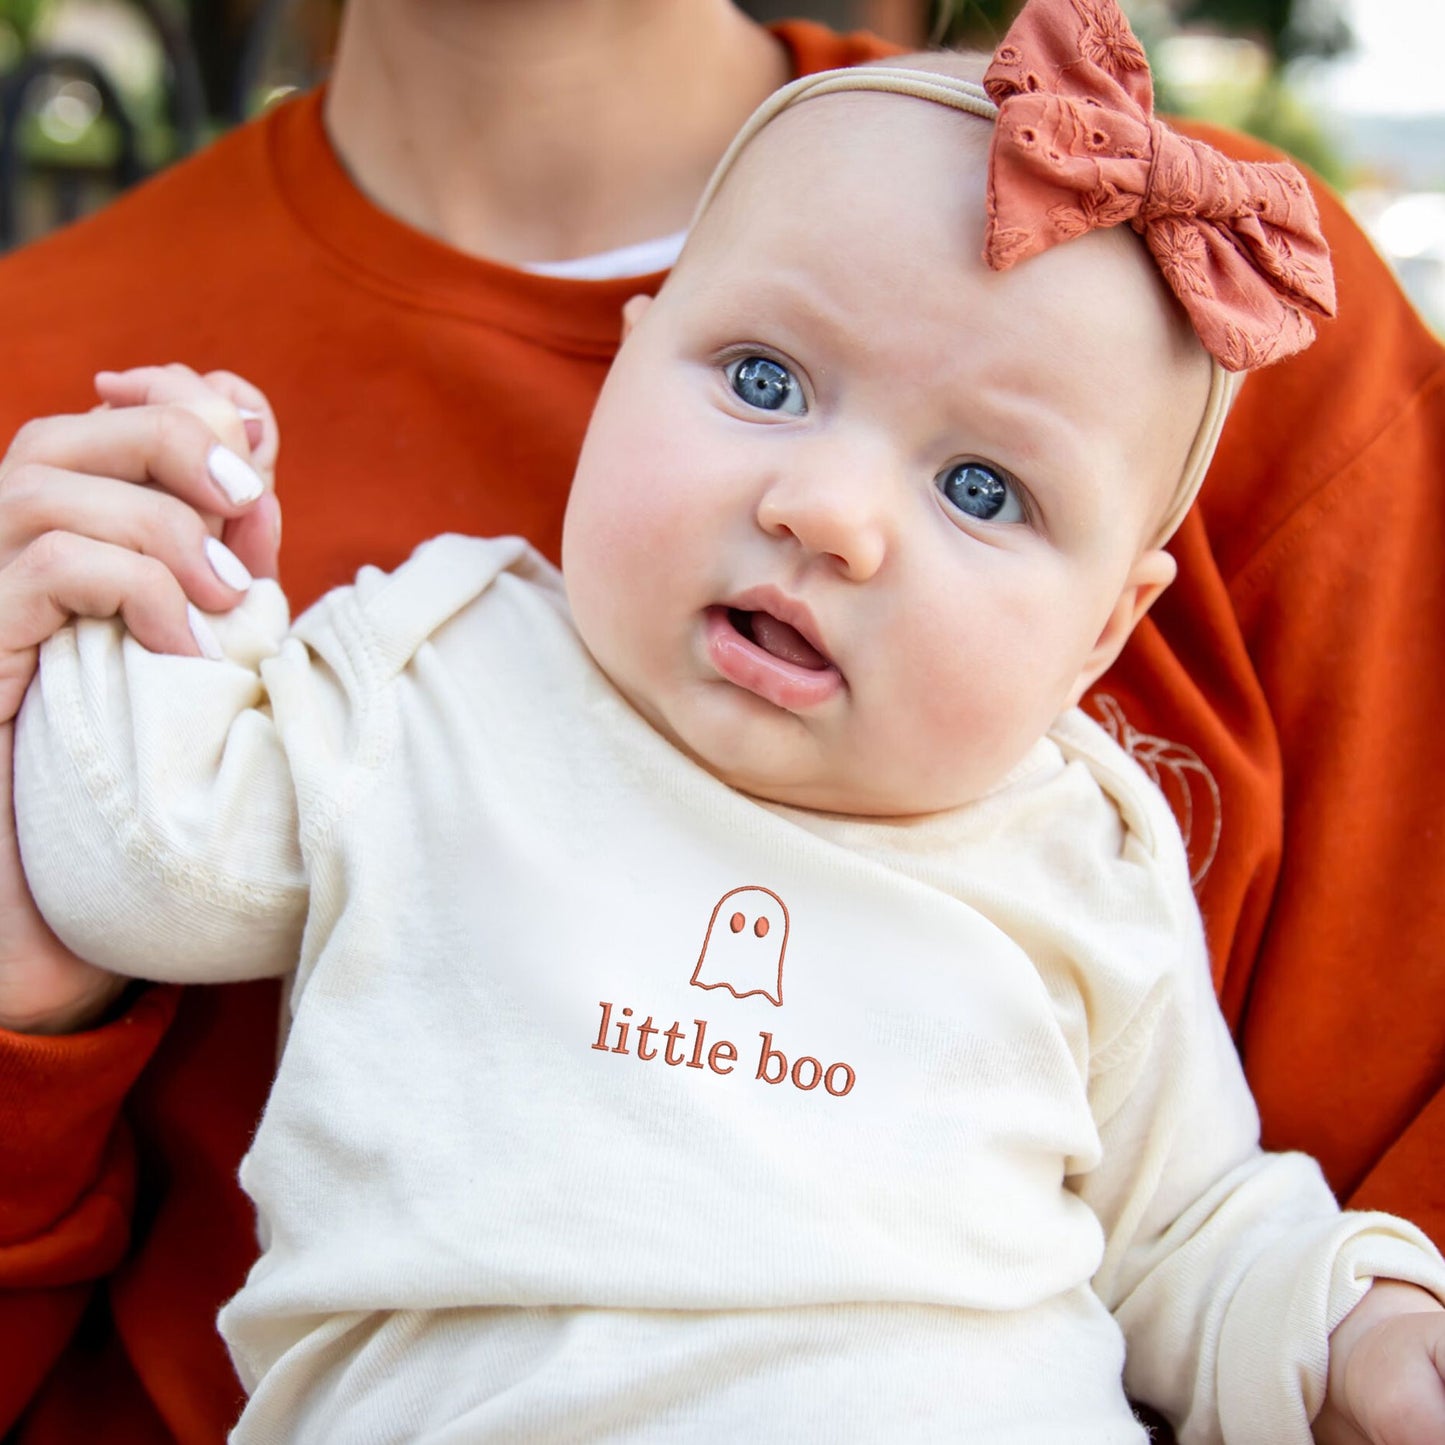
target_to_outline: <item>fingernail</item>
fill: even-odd
[[[261,479],[251,467],[239,456],[222,445],[217,444],[211,449],[207,460],[208,472],[233,504],[240,505],[250,503],[260,496],[264,489]]]
[[[238,408],[238,414],[242,418],[248,445],[253,452],[260,444],[264,436],[263,416],[261,412],[248,408]]]
[[[224,544],[214,537],[207,537],[204,546],[208,560],[216,575],[228,586],[239,591],[245,591],[252,585],[253,577],[242,561]]]
[[[191,633],[203,655],[210,660],[223,660],[224,654],[214,632],[205,618],[193,604],[187,603],[187,617]]]

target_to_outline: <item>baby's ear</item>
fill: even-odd
[[[651,295],[638,294],[629,298],[622,308],[622,339],[626,340],[654,299]]]
[[[1161,548],[1153,548],[1144,552],[1136,559],[1117,600],[1081,670],[1069,700],[1071,706],[1077,705],[1087,691],[1108,669],[1118,657],[1138,623],[1177,574],[1177,565],[1171,554]]]

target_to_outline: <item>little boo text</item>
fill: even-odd
[[[732,1074],[739,1059],[738,1047],[728,1039],[707,1040],[708,1020],[694,1018],[689,1029],[676,1020],[663,1028],[656,1025],[651,1014],[638,1023],[630,1006],[615,1011],[612,1002],[599,1000],[600,1018],[596,1040],[590,1047],[594,1051],[633,1056],[644,1061],[660,1059],[668,1066],[705,1070],[718,1075]],[[811,1091],[820,1086],[832,1097],[844,1097],[852,1090],[857,1079],[853,1067],[841,1061],[825,1064],[811,1055],[800,1055],[790,1062],[786,1052],[775,1046],[773,1032],[761,1030],[754,1079],[776,1086],[788,1082],[801,1091]]]

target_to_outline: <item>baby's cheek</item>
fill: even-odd
[[[562,552],[563,577],[574,623],[588,649],[603,665],[613,650],[613,637],[624,631],[626,610],[631,604],[630,588],[620,584],[629,576],[625,558],[619,556],[612,521],[583,504],[569,510]]]
[[[626,466],[613,465],[609,457],[592,457],[578,472],[569,501],[563,538],[563,571],[570,579],[575,572],[591,586],[594,578],[625,577],[635,557],[645,555],[658,522],[645,503],[643,481]]]
[[[975,653],[959,668],[955,657],[945,666],[918,674],[932,683],[916,692],[910,708],[900,710],[908,733],[897,740],[897,757],[914,774],[915,786],[932,792],[935,806],[954,806],[974,799],[998,783],[1021,758],[1053,718],[1043,716],[1022,675],[996,658]]]

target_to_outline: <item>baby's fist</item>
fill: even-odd
[[[1328,1398],[1313,1426],[1317,1445],[1439,1445],[1445,1442],[1445,1309],[1432,1295],[1411,1285],[1379,1280],[1331,1336]]]

